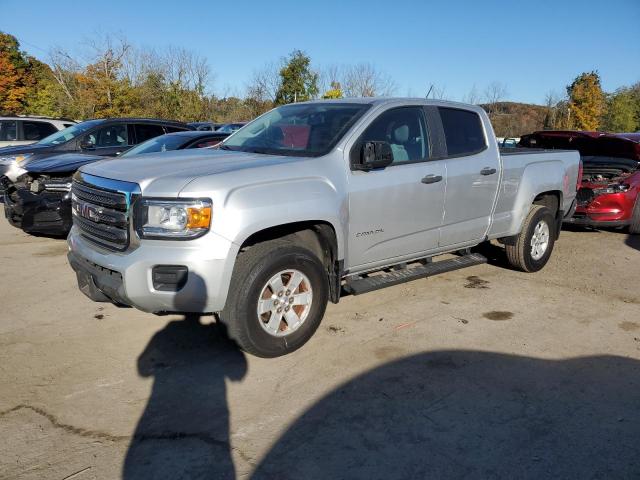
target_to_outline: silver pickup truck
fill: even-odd
[[[108,160],[85,166],[75,175],[72,190],[73,227],[68,238],[70,263],[76,272],[80,289],[95,301],[110,301],[154,313],[185,312],[212,312],[225,324],[231,337],[246,351],[264,357],[280,356],[301,347],[317,329],[329,300],[338,303],[341,293],[360,294],[391,285],[484,262],[485,258],[469,249],[492,238],[503,244],[512,267],[531,273],[544,267],[550,256],[563,219],[572,214],[580,165],[578,152],[516,149],[501,155],[488,117],[481,108],[464,104],[416,99],[355,99],[291,104],[268,112],[227,138],[216,150],[171,152],[141,158]]]

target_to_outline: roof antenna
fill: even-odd
[[[431,84],[425,98],[428,99],[431,92],[432,92],[433,88],[433,84]]]

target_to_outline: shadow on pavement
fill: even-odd
[[[626,239],[625,242],[626,245],[636,250],[640,251],[640,235],[636,234],[635,235],[631,234],[629,234]]]
[[[152,391],[144,412],[139,421],[127,452],[122,472],[124,479],[234,479],[235,474],[229,437],[229,409],[226,396],[226,380],[241,381],[247,372],[246,358],[233,341],[229,340],[223,324],[202,324],[200,314],[187,314],[183,320],[171,321],[160,331],[154,335],[138,359],[137,364],[139,376],[154,378]],[[186,293],[175,302],[184,311],[191,307],[200,311],[205,302],[193,295],[189,305],[189,284],[185,288]],[[198,276],[194,282],[203,282]]]
[[[558,361],[472,351],[442,351],[416,355],[386,364],[360,376],[336,389],[313,405],[280,437],[255,471],[254,478],[287,479],[361,478],[366,479],[515,478],[640,478],[640,361],[612,356],[589,357]]]

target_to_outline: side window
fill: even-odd
[[[17,122],[15,121],[4,120],[0,122],[0,141],[13,141],[17,140]]]
[[[23,130],[24,140],[33,141],[37,141],[42,139],[56,132],[57,130],[52,124],[44,122],[24,121],[22,122]]]
[[[165,126],[164,128],[167,134],[168,133],[172,133],[186,130],[185,128],[170,126]]]
[[[474,112],[466,110],[452,108],[438,107],[444,132],[448,156],[456,156],[469,155],[480,152],[486,148],[486,143],[483,129],[480,117]]]
[[[398,164],[419,161],[428,159],[429,155],[427,132],[421,107],[403,107],[384,112],[367,128],[360,138],[360,143],[371,141],[384,141],[390,144],[394,158],[393,164]]]
[[[165,133],[163,127],[159,125],[147,124],[135,124],[134,127],[136,134],[136,142],[141,143],[149,139],[156,137]]]
[[[128,139],[127,128],[127,124],[118,124],[104,127],[86,136],[85,141],[93,144],[97,148],[104,148],[125,146],[129,145]]]

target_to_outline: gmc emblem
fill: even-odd
[[[99,222],[100,218],[101,209],[86,203],[75,202],[73,206],[73,212],[77,215],[81,217],[86,218],[94,222]]]

